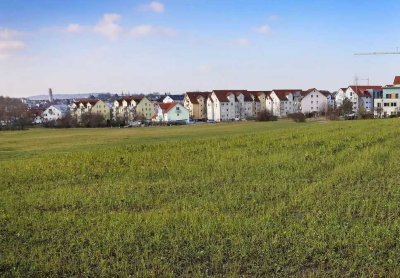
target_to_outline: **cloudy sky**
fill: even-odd
[[[361,0],[204,0],[162,0],[152,1],[116,0],[0,0],[0,95],[17,96],[26,96],[45,93],[50,86],[57,93],[104,92],[128,92],[132,93],[165,92],[182,93],[189,90],[234,89],[316,88],[334,90],[352,83],[356,74],[361,78],[369,78],[373,84],[390,84],[395,74],[400,74],[400,56],[353,56],[354,51],[393,51],[400,46],[400,0],[375,1]]]

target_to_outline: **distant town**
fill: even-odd
[[[352,85],[341,88],[334,92],[312,88],[307,90],[297,89],[280,89],[255,91],[243,90],[217,90],[202,92],[196,91],[183,94],[161,94],[157,93],[144,95],[115,94],[105,93],[75,98],[69,95],[55,96],[50,88],[46,100],[39,97],[16,99],[5,97],[0,97],[0,126],[5,129],[17,126],[41,125],[48,127],[70,127],[139,126],[143,124],[185,124],[199,122],[211,122],[234,121],[257,119],[268,119],[268,116],[279,118],[289,117],[294,114],[301,114],[305,117],[324,117],[353,119],[360,118],[377,118],[396,117],[400,115],[400,76],[396,76],[393,83],[389,85]]]

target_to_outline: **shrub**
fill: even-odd
[[[306,117],[303,113],[299,112],[297,113],[288,114],[288,118],[289,118],[296,122],[304,122],[306,121]]]
[[[99,114],[85,113],[86,114],[82,114],[80,124],[81,126],[91,128],[105,127],[107,125],[107,121],[105,119],[103,115]]]
[[[266,110],[264,111],[263,111],[259,113],[258,114],[256,118],[257,121],[277,121],[278,118],[268,111]]]
[[[327,120],[339,120],[340,118],[340,111],[338,109],[328,108],[326,112],[326,115],[325,116]]]

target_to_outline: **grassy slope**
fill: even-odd
[[[0,132],[0,273],[29,275],[125,275],[129,273],[140,276],[213,275],[304,275],[326,273],[334,275],[353,274],[399,274],[400,198],[399,176],[400,171],[398,141],[400,133],[398,120],[294,124],[290,122],[230,124],[163,128],[78,130],[35,130],[24,132]]]

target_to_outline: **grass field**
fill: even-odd
[[[140,277],[189,276],[322,276],[400,276],[400,121],[396,119],[364,121],[320,122],[297,124],[287,121],[267,123],[245,123],[130,129],[85,129],[55,130],[35,129],[27,132],[0,132],[0,276],[136,276]]]

